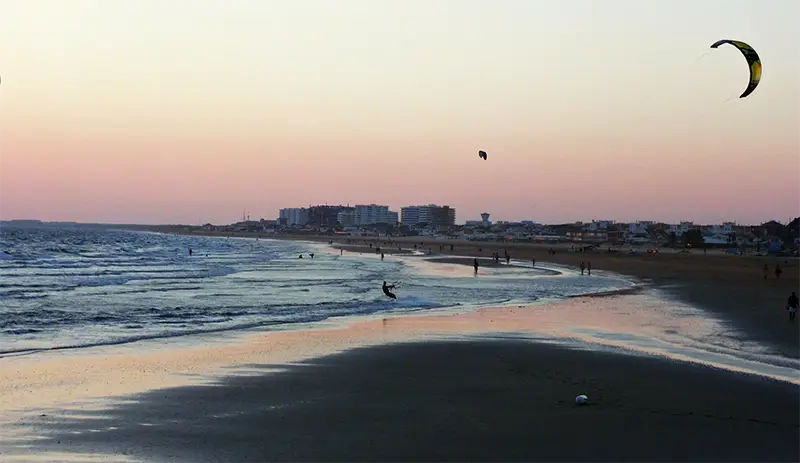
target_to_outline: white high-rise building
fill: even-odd
[[[409,206],[401,208],[401,224],[408,226],[412,226],[417,225],[420,221],[420,211],[418,206]]]
[[[303,226],[307,224],[309,220],[309,213],[307,208],[284,208],[279,210],[279,221],[287,226]]]
[[[352,226],[356,224],[355,217],[355,212],[350,209],[337,213],[337,222],[342,226],[347,227]]]
[[[404,225],[411,226],[419,224],[425,224],[437,226],[450,226],[455,224],[455,209],[448,206],[441,206],[433,204],[427,205],[401,207],[401,221]]]
[[[389,210],[389,206],[381,205],[372,204],[368,205],[354,205],[354,225],[358,226],[380,224],[389,224],[393,225],[397,223],[397,213]]]

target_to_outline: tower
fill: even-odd
[[[484,224],[488,224],[489,222],[490,213],[487,213],[486,212],[479,214],[481,215],[481,219]]]

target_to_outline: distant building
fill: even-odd
[[[696,228],[692,221],[682,221],[678,224],[671,224],[669,228],[669,233],[674,233],[678,236],[681,236],[687,232],[691,229]]]
[[[388,224],[395,225],[398,221],[398,217],[397,213],[389,210],[389,206],[372,204],[368,205],[354,205],[354,225],[359,226],[381,224]]]
[[[456,215],[455,209],[446,205],[442,206],[432,204],[429,205],[409,206],[401,208],[401,222],[407,226],[415,226],[420,224],[424,224],[438,226],[451,226],[455,224]]]
[[[468,220],[464,222],[466,226],[478,227],[489,228],[492,224],[490,218],[490,214],[486,212],[480,214],[482,220]]]
[[[648,233],[648,228],[651,223],[647,222],[636,222],[628,224],[628,233],[635,235],[642,235]]]
[[[727,235],[735,231],[736,226],[735,222],[724,222],[720,225],[713,225],[710,230],[711,234],[716,235]]]
[[[616,223],[612,220],[592,220],[592,222],[588,225],[587,229],[591,231],[606,230]]]
[[[282,225],[287,226],[305,226],[309,221],[309,211],[305,208],[284,208],[279,210],[279,218],[278,222]]]
[[[308,207],[309,215],[309,224],[320,227],[325,227],[332,228],[338,226],[338,214],[343,211],[352,210],[352,208],[348,208],[340,205],[338,206],[319,205],[315,206]]]
[[[401,207],[401,216],[400,220],[403,225],[410,226],[416,226],[419,222],[420,214],[419,207],[413,206],[406,207]]]
[[[353,227],[356,223],[355,214],[354,210],[347,209],[337,213],[337,221],[341,226],[346,227]]]

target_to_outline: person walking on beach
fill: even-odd
[[[192,248],[189,248],[188,250],[189,256],[192,256],[193,255],[193,251]]]
[[[765,264],[763,270],[763,277],[766,282],[767,278],[768,280],[769,270],[768,264]]]
[[[533,256],[532,261],[532,265],[534,268],[536,264],[536,260],[535,256]]]
[[[384,260],[384,254],[385,253],[381,252],[381,260]]]
[[[782,272],[782,270],[779,264],[776,264],[774,272],[777,280],[779,280]]]
[[[591,268],[592,270],[591,262],[589,261],[587,261],[587,265],[588,275],[591,275]]]
[[[383,281],[382,289],[385,295],[392,299],[396,299],[396,295],[391,292],[390,290],[395,288],[395,285],[388,285],[386,281]]]
[[[580,264],[581,275],[584,275],[585,269],[585,264],[586,263],[582,262]]]
[[[473,263],[475,275],[477,275],[478,271],[479,265],[477,258],[474,258]]]
[[[800,305],[800,300],[794,291],[788,298],[787,305],[787,309],[789,313],[789,321],[793,323],[797,312]]]

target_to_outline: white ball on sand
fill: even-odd
[[[585,395],[582,394],[577,396],[576,395],[575,402],[578,405],[586,405],[588,402],[588,397]]]

